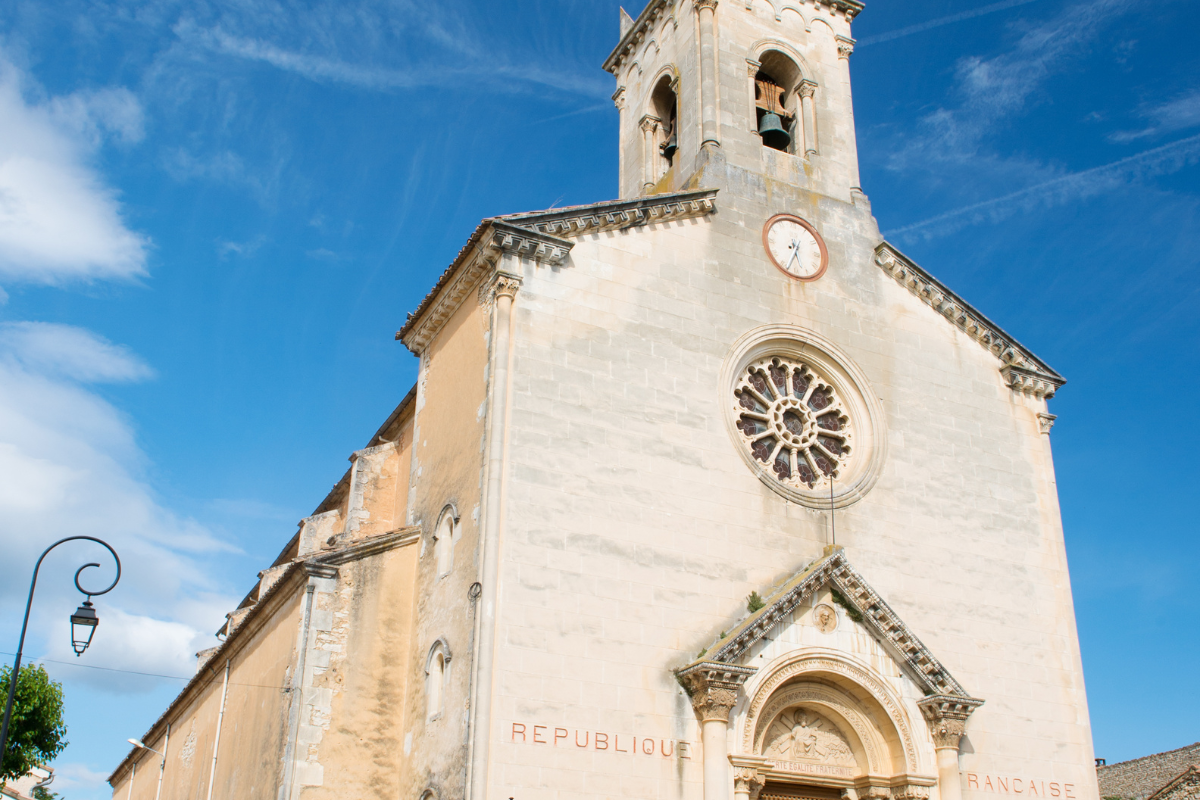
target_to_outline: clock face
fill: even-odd
[[[781,213],[771,218],[764,227],[764,244],[768,254],[774,264],[791,277],[806,281],[816,280],[824,274],[828,261],[827,249],[821,237],[810,224],[798,217]]]

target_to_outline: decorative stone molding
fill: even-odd
[[[614,49],[603,64],[603,69],[615,75],[631,58],[650,34],[655,25],[665,16],[670,17],[673,3],[666,0],[651,0],[624,34]]]
[[[892,648],[895,655],[924,693],[971,699],[963,688],[911,630],[850,564],[843,548],[835,546],[828,549],[825,557],[811,564],[767,600],[767,604],[748,618],[711,649],[711,662],[732,664],[788,617],[804,601],[826,584],[831,584],[862,617],[862,624],[872,631],[878,639]]]
[[[998,326],[887,242],[882,242],[875,248],[875,262],[899,283],[990,352],[1002,362],[1001,373],[1006,384],[1014,390],[1041,399],[1048,399],[1065,383],[1065,379],[1029,350],[1017,342]]]
[[[716,189],[657,195],[636,200],[611,201],[581,206],[511,215],[483,220],[459,254],[395,336],[419,356],[437,332],[489,270],[494,270],[499,255],[512,254],[554,267],[563,264],[574,243],[563,238],[703,216],[715,212]]]
[[[619,86],[615,91],[611,97],[614,104],[618,111],[623,111],[625,106],[626,88],[625,86]]]
[[[737,693],[748,677],[756,672],[757,668],[709,661],[700,661],[676,673],[679,681],[689,693],[693,707],[700,721],[717,720],[727,722],[731,711],[737,702]]]
[[[753,752],[755,745],[754,738],[767,711],[780,689],[788,684],[800,682],[807,677],[835,675],[848,679],[870,695],[882,708],[901,743],[907,772],[916,774],[920,769],[920,760],[908,715],[899,697],[869,666],[842,652],[825,648],[809,648],[772,667],[771,671],[754,689],[746,710],[743,733],[743,750]]]
[[[1056,415],[1043,412],[1039,412],[1037,415],[1039,423],[1040,433],[1048,435],[1051,431],[1057,418]]]
[[[1027,369],[1010,364],[1000,369],[1006,384],[1015,391],[1041,399],[1052,397],[1061,383],[1054,380],[1034,370]]]
[[[836,38],[838,53],[838,57],[842,59],[848,59],[853,51],[856,40],[839,35]]]
[[[752,800],[757,800],[765,784],[765,779],[758,770],[750,767],[737,767],[734,772],[734,780],[735,794],[744,793]]]
[[[949,748],[957,750],[965,731],[966,721],[976,708],[982,705],[984,701],[959,696],[933,695],[924,698],[917,703],[928,723],[937,749]]]
[[[715,213],[717,189],[663,194],[633,200],[613,201],[575,207],[507,216],[503,220],[530,230],[557,236],[566,237],[638,227],[649,224],[680,220]]]

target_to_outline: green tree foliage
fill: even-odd
[[[33,800],[57,800],[59,795],[43,787],[38,787],[33,790],[32,795]]]
[[[27,665],[20,670],[8,733],[8,740],[0,768],[0,782],[18,778],[38,764],[48,764],[67,747],[66,728],[63,718],[63,694],[61,684],[51,680],[41,665]],[[0,716],[9,690],[10,666],[0,669]]]

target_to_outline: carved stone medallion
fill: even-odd
[[[838,622],[838,618],[835,610],[827,604],[821,603],[814,608],[812,617],[814,626],[823,633],[831,633],[837,628]]]

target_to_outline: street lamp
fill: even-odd
[[[8,731],[23,652],[23,646],[28,624],[32,601],[41,564],[48,553],[65,542],[76,540],[86,540],[98,543],[108,550],[116,562],[116,576],[109,586],[99,591],[90,591],[83,588],[79,582],[80,574],[89,567],[100,567],[98,563],[87,563],[76,571],[74,580],[76,588],[87,597],[84,602],[71,617],[73,649],[79,657],[89,646],[98,622],[98,617],[90,601],[91,597],[105,594],[115,587],[121,576],[121,565],[118,555],[107,542],[92,536],[78,535],[61,539],[45,549],[35,564],[13,669],[10,675],[7,699],[0,732],[0,759],[6,752]]]
[[[161,794],[162,782],[166,756],[164,752],[160,752],[151,748],[144,744],[141,740],[130,738],[126,740],[139,749],[144,749],[150,752],[160,755],[160,771],[155,798],[158,800]],[[169,736],[169,725],[167,735]],[[136,761],[134,766],[136,767]]]

